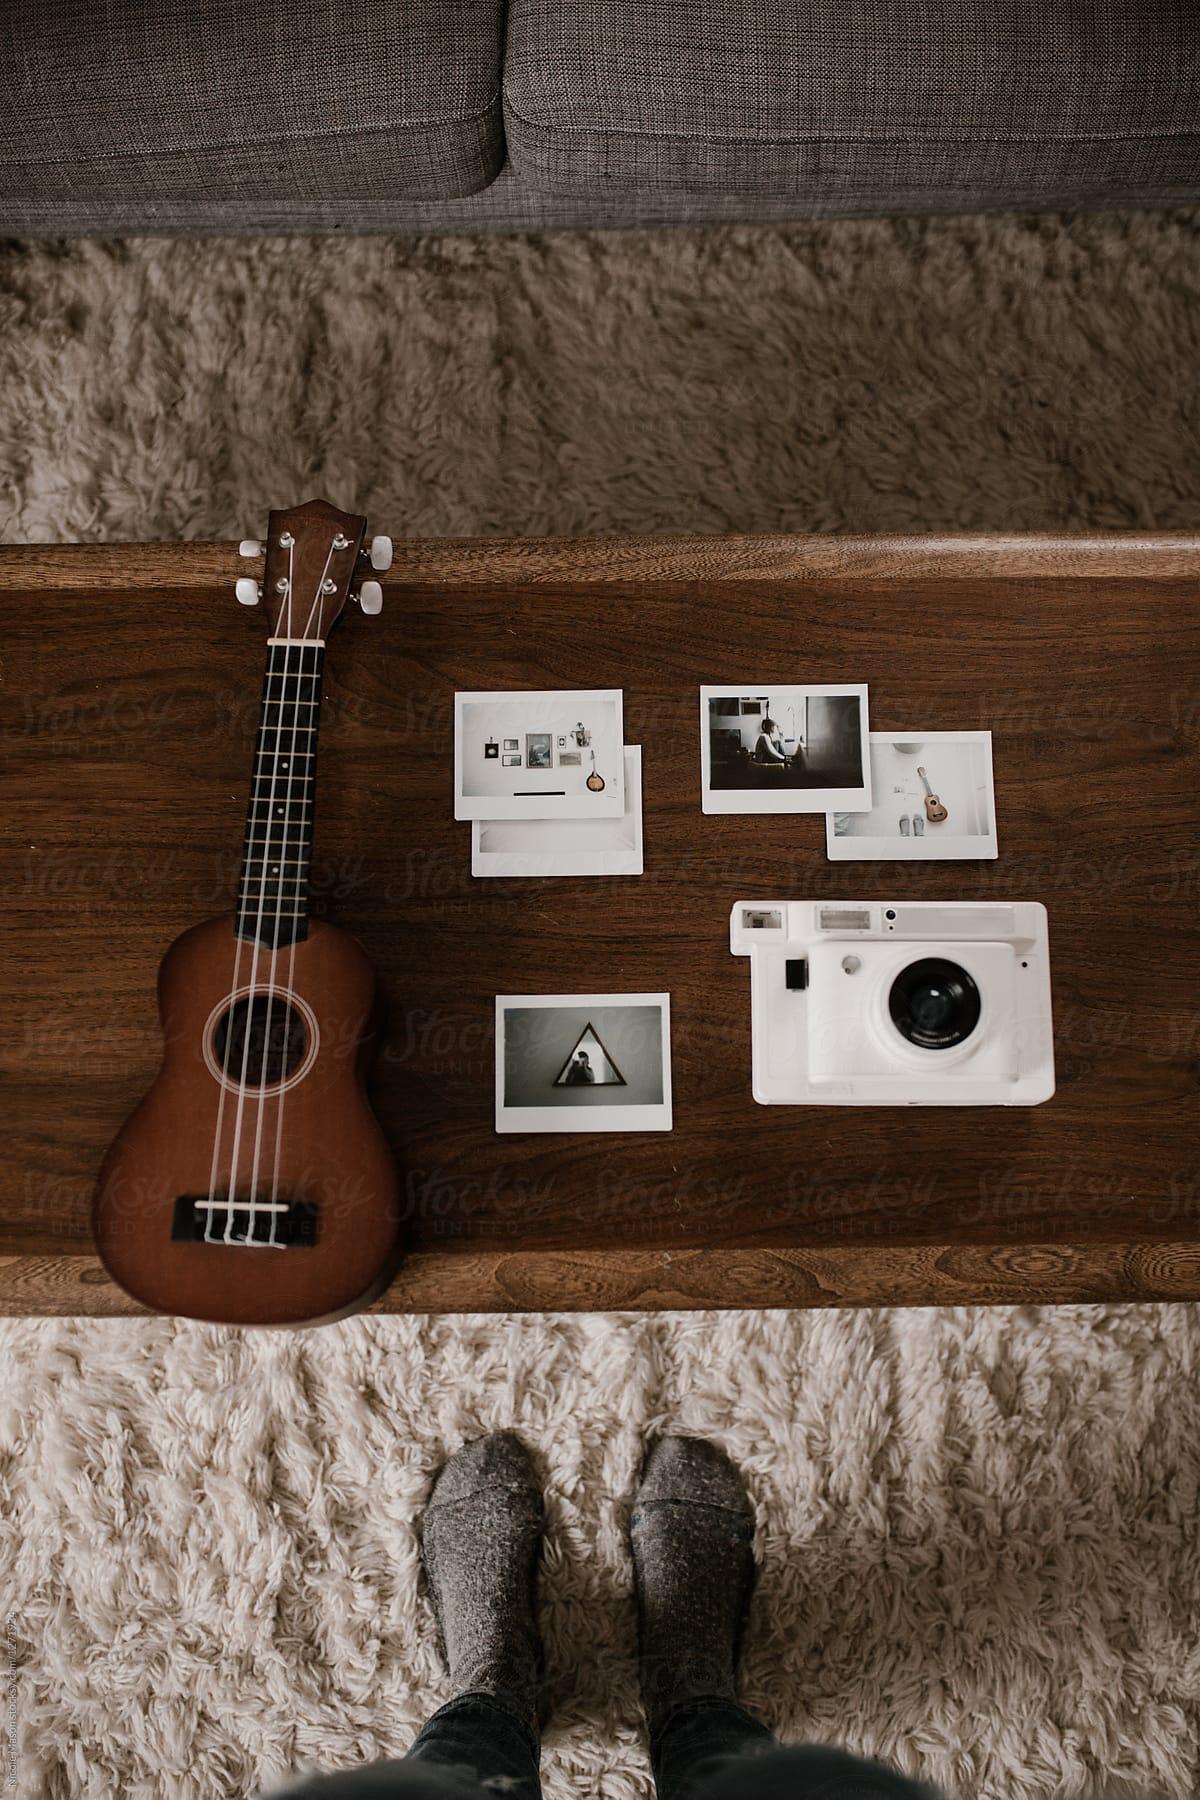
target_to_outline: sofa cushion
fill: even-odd
[[[490,183],[504,159],[499,93],[503,0],[463,0],[450,7],[433,0],[290,0],[106,0],[11,0],[0,11],[0,65],[5,71],[5,105],[0,111],[0,213],[4,200],[111,204],[117,218],[153,227],[156,203],[200,195],[216,210],[222,199],[368,198],[386,193],[419,200],[473,193]]]
[[[1098,189],[1200,188],[1200,13],[1195,0],[511,0],[505,77],[505,124],[511,161],[524,180],[564,193],[609,188],[700,193],[788,193],[827,204],[805,210],[868,210],[903,196],[936,202],[1086,197]]]

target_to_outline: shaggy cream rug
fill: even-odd
[[[636,1706],[625,1511],[647,1433],[666,1427],[715,1435],[746,1470],[758,1509],[763,1570],[749,1633],[745,1696],[784,1735],[841,1742],[984,1800],[1195,1794],[1200,1763],[1199,1310],[1183,1306],[1036,1310],[358,1320],[293,1337],[153,1322],[10,1322],[0,1327],[0,1662],[11,1757],[0,1776],[22,1794],[140,1800],[252,1795],[296,1770],[398,1754],[445,1692],[417,1573],[414,1524],[433,1470],[467,1434],[512,1424],[541,1454],[551,1502],[544,1617],[558,1705],[544,1756],[548,1800],[644,1800],[650,1789]],[[483,240],[0,245],[0,535],[12,540],[236,535],[259,530],[268,505],[318,492],[405,534],[630,530],[1194,527],[1200,522],[1200,264],[1194,215],[1070,219],[976,219]]]
[[[640,1800],[650,1791],[636,1702],[625,1514],[647,1433],[668,1427],[715,1436],[746,1471],[758,1509],[762,1571],[751,1618],[744,1691],[749,1704],[787,1737],[839,1741],[940,1781],[951,1794],[1021,1800],[1121,1792],[1194,1794],[1198,1727],[1200,1319],[1195,1308],[1060,1309],[357,1321],[294,1336],[147,1322],[7,1324],[0,1436],[3,1560],[26,1793],[107,1797],[247,1795],[303,1765],[340,1766],[400,1753],[444,1692],[428,1605],[419,1595],[415,1520],[436,1464],[468,1434],[513,1424],[541,1456],[550,1499],[544,1618],[557,1710],[545,1742],[546,1792],[556,1800]]]
[[[317,491],[398,536],[639,531],[1025,529],[1195,526],[1200,520],[1200,245],[1192,213],[1079,218],[974,218],[466,240],[156,241],[0,248],[0,471],[0,535],[24,540],[258,535],[269,506]]]

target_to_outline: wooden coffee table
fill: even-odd
[[[425,1311],[1063,1301],[1200,1296],[1200,849],[1200,538],[1134,536],[1062,540],[739,538],[401,543],[381,619],[347,618],[330,653],[314,868],[318,908],[360,936],[380,970],[391,1009],[374,1094],[405,1173],[412,1251],[382,1308]],[[134,1312],[92,1256],[88,1221],[91,1184],[106,1144],[158,1066],[154,981],[159,955],[182,928],[231,904],[258,701],[263,620],[236,605],[234,545],[0,548],[5,625],[4,928],[8,988],[0,1024],[6,1126],[0,1146],[0,1307],[11,1313]],[[750,1096],[749,970],[727,950],[727,911],[735,898],[875,895],[1042,900],[1050,913],[1059,1090],[1038,1110],[760,1108]],[[698,685],[867,680],[875,729],[992,728],[1001,858],[981,864],[829,865],[818,817],[703,817],[699,800]],[[639,880],[477,881],[470,874],[470,829],[452,819],[451,701],[455,689],[612,687],[625,689],[626,739],[644,746],[646,874]],[[676,1125],[669,1136],[494,1136],[492,998],[498,992],[661,990],[672,992]]]

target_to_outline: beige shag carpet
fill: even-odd
[[[1070,219],[997,217],[485,239],[193,241],[0,247],[0,482],[0,536],[23,540],[257,535],[269,506],[315,490],[398,536],[646,531],[1195,528],[1200,517],[1200,214],[1162,213]]]
[[[430,1613],[419,1594],[415,1521],[435,1465],[468,1434],[514,1425],[541,1456],[550,1498],[544,1620],[558,1707],[545,1746],[546,1792],[556,1800],[641,1800],[650,1790],[635,1698],[630,1568],[622,1528],[647,1433],[666,1427],[715,1436],[745,1469],[758,1510],[762,1572],[749,1627],[744,1696],[785,1737],[838,1741],[935,1779],[954,1795],[1026,1800],[1109,1793],[1194,1795],[1198,1724],[1200,1319],[1194,1307],[1058,1309],[357,1321],[292,1336],[152,1322],[9,1324],[0,1329],[8,1369],[0,1402],[0,1514],[26,1793],[103,1797],[247,1795],[303,1766],[340,1766],[400,1753],[444,1692]]]
[[[360,1320],[292,1337],[154,1322],[10,1322],[0,1326],[0,1696],[14,1751],[0,1773],[20,1794],[140,1800],[252,1795],[295,1771],[398,1754],[445,1691],[417,1572],[414,1523],[434,1468],[467,1434],[515,1425],[541,1454],[551,1502],[544,1620],[559,1705],[545,1745],[548,1800],[645,1800],[650,1788],[635,1699],[630,1573],[621,1527],[647,1433],[667,1427],[715,1435],[746,1470],[758,1509],[762,1571],[748,1638],[745,1696],[784,1736],[842,1742],[981,1800],[1196,1794],[1200,1754],[1200,1308],[1176,1307]],[[1200,522],[1200,253],[1193,214],[1063,220],[1000,218],[461,241],[205,242],[0,246],[0,534],[8,540],[236,535],[260,529],[268,505],[321,492],[397,534],[642,530],[1196,527]]]

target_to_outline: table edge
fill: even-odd
[[[598,585],[658,582],[907,579],[1019,578],[1176,580],[1200,578],[1200,536],[1185,532],[1101,534],[831,535],[605,536],[574,538],[397,539],[395,562],[383,585],[389,590],[444,585],[459,587]],[[195,541],[133,544],[0,545],[0,591],[132,590],[201,589],[232,581],[247,569],[233,542]]]
[[[693,1310],[1191,1301],[1200,1298],[1200,1240],[1120,1238],[1101,1242],[1074,1241],[805,1247],[788,1249],[561,1251],[414,1254],[370,1312],[384,1314],[504,1313]],[[94,1255],[0,1256],[0,1316],[150,1316],[115,1285]]]

